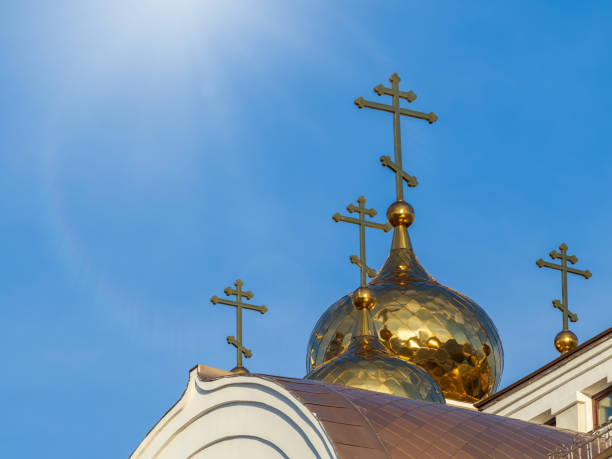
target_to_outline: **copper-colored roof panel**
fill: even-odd
[[[390,416],[385,412],[384,408],[379,411],[370,411],[368,419],[377,425],[382,426],[386,426],[391,423],[394,417]]]
[[[455,454],[454,459],[474,459],[475,456],[474,456],[463,450],[460,450]]]
[[[329,422],[323,422],[328,433],[335,443],[366,448],[375,450],[382,449],[380,442],[375,432],[370,429],[365,425],[358,426]]]
[[[340,408],[346,405],[346,403],[342,396],[336,393],[332,392],[323,393],[317,392],[308,392],[301,390],[293,391],[298,394],[301,400],[305,403],[310,403],[314,404]]]
[[[387,450],[390,450],[402,441],[404,437],[400,434],[390,429],[385,429],[378,435],[381,439]]]
[[[460,449],[465,452],[473,458],[489,458],[494,456],[491,456],[491,451],[487,450],[482,450],[476,447],[473,444],[469,443]]]
[[[306,403],[305,405],[322,421],[326,421],[348,425],[362,425],[355,418],[353,411],[345,408],[340,408]]]
[[[572,432],[484,413],[419,401],[316,381],[265,376],[282,385],[291,392],[319,417],[340,457],[345,458],[481,458],[514,458],[518,457],[535,458],[546,458],[549,452],[564,445],[568,445],[587,436]]]
[[[507,443],[501,442],[503,443],[499,444],[495,451],[505,455],[510,458],[515,458],[519,457],[524,454],[523,452]]]
[[[406,445],[398,445],[390,451],[389,457],[412,458],[418,458],[420,459],[426,456],[422,454],[423,448],[414,448],[409,445],[406,448]]]
[[[336,445],[336,451],[341,459],[387,459],[388,457],[384,451],[367,449],[362,448],[349,445],[339,444],[341,445]]]

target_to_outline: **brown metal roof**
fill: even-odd
[[[588,437],[572,432],[536,424],[449,406],[419,401],[316,381],[265,375],[254,375],[275,381],[287,389],[320,419],[335,447],[340,458],[364,459],[393,458],[530,458],[547,457],[548,453],[564,445],[569,445]]]
[[[495,393],[489,397],[474,404],[475,408],[482,409],[493,402],[500,400],[521,387],[529,384],[544,376],[560,366],[565,364],[600,343],[612,337],[612,328],[608,328],[599,334],[581,344],[573,350],[562,355],[555,359],[514,383]]]

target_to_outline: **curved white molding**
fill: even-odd
[[[274,382],[255,376],[232,376],[219,378],[211,381],[203,381],[199,379],[196,366],[190,373],[187,387],[181,399],[169,410],[149,433],[133,453],[131,458],[204,458],[209,457],[238,458],[337,458],[332,444],[323,427],[315,415],[287,390]]]

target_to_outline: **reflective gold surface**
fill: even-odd
[[[475,402],[491,394],[498,387],[503,367],[503,349],[497,330],[486,312],[467,297],[435,281],[419,263],[413,251],[405,227],[399,225],[394,231],[392,250],[384,266],[368,286],[376,295],[376,304],[372,311],[377,333],[384,345],[396,356],[418,365],[427,371],[440,386],[446,398],[469,402]],[[309,372],[337,356],[349,346],[358,316],[353,313],[351,294],[345,296],[329,307],[316,324],[309,340],[307,366]]]
[[[366,287],[359,287],[353,294],[353,304],[357,310],[365,309],[370,310],[374,307],[376,302],[374,294],[372,290]]]
[[[397,357],[392,356],[376,335],[375,329],[370,310],[375,307],[376,299],[373,291],[367,287],[360,287],[352,293],[353,313],[357,322],[350,344],[347,349],[340,349],[340,355],[315,369],[306,376],[307,379],[313,379],[346,386],[370,390],[403,397],[440,403],[445,403],[441,390],[429,374],[420,368]]]
[[[411,225],[414,219],[414,211],[411,205],[403,201],[396,201],[388,208],[386,216],[390,224],[394,227],[401,225],[408,227]]]
[[[444,403],[444,397],[439,387],[427,372],[418,367],[398,358],[392,357],[387,350],[375,336],[359,336],[354,338],[350,346],[342,355],[312,372],[306,378],[363,389],[371,390],[388,394],[439,403]]]
[[[568,330],[563,330],[557,334],[554,341],[555,347],[558,351],[563,354],[570,351],[574,349],[578,346],[578,339],[576,335],[572,332]]]

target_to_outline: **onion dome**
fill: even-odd
[[[492,321],[482,308],[464,295],[441,284],[432,278],[421,265],[413,251],[407,230],[414,218],[413,208],[404,201],[398,201],[391,205],[387,213],[388,222],[395,228],[389,258],[368,286],[377,300],[371,312],[380,341],[391,354],[426,370],[441,388],[446,399],[474,403],[493,393],[499,385],[503,368],[503,350],[500,337]],[[352,295],[346,295],[329,307],[316,324],[309,340],[307,355],[307,369],[311,375],[329,374],[345,360],[355,358],[359,341],[353,339],[358,317],[353,312]],[[354,382],[358,376],[350,376]]]
[[[311,371],[306,378],[399,396],[444,404],[444,397],[439,387],[427,372],[420,368],[392,355],[380,341],[374,330],[370,311],[375,305],[375,298],[372,290],[365,286],[356,290],[350,297],[356,311],[352,311],[352,316],[356,316],[356,326],[348,348],[337,357]]]

